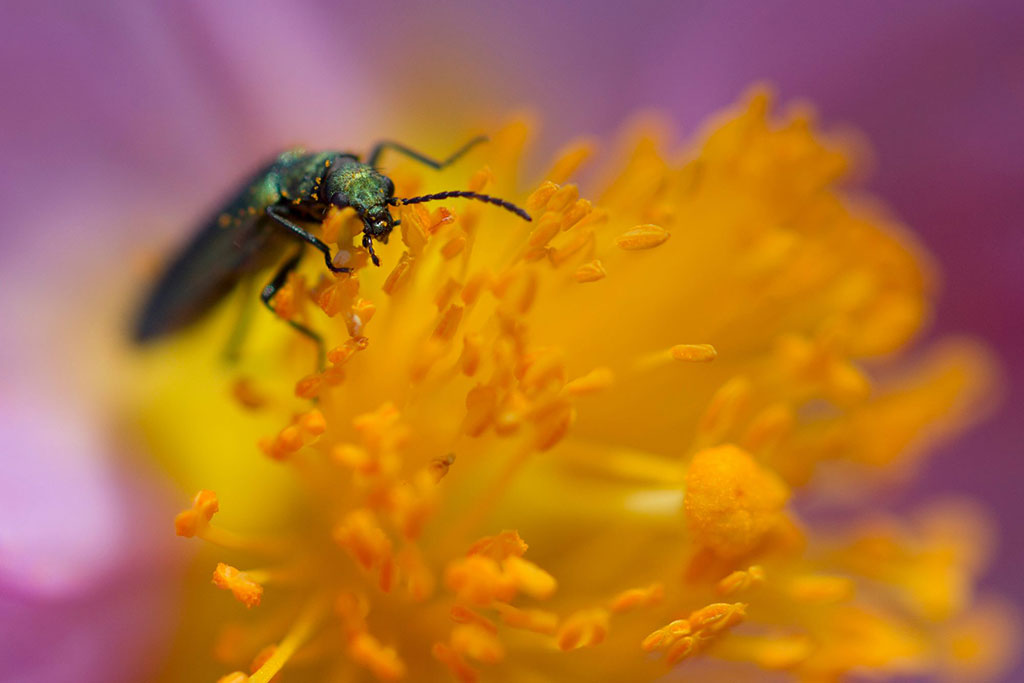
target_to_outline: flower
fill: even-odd
[[[333,277],[311,267],[279,293],[276,313],[319,328],[332,343],[326,371],[308,373],[316,354],[307,341],[265,315],[248,350],[242,376],[209,371],[211,339],[227,327],[219,317],[153,354],[137,407],[156,449],[175,458],[181,480],[203,489],[175,521],[178,535],[202,538],[213,548],[191,582],[183,635],[169,678],[223,675],[222,681],[269,681],[285,666],[381,680],[498,679],[648,680],[702,658],[723,678],[765,669],[826,680],[851,672],[978,675],[998,673],[1015,641],[1015,617],[996,600],[976,608],[972,587],[985,562],[988,523],[970,504],[943,503],[903,517],[877,514],[875,492],[912,475],[928,445],[968,423],[990,390],[991,367],[983,349],[966,342],[943,343],[918,359],[900,355],[928,315],[931,276],[925,254],[895,222],[842,187],[849,154],[817,134],[805,110],[773,117],[766,94],[756,93],[677,160],[664,154],[652,135],[642,134],[592,203],[570,182],[594,151],[589,141],[565,149],[523,202],[535,219],[529,225],[485,205],[401,207],[401,239],[379,249],[385,268],[365,268],[366,253],[348,246],[360,225],[343,211],[328,215],[323,231],[358,271]],[[530,127],[517,121],[497,134],[467,188],[510,198]],[[401,196],[413,194],[424,180],[412,166],[389,169]],[[830,517],[802,511],[811,504],[830,509]]]
[[[177,597],[173,581],[183,562],[165,538],[152,533],[161,514],[166,514],[168,498],[149,472],[112,456],[99,428],[82,414],[86,411],[74,401],[39,390],[43,380],[31,385],[12,380],[0,392],[0,451],[4,456],[4,475],[0,480],[0,647],[5,679],[24,681],[72,681],[91,682],[145,679],[152,671],[172,630],[171,614]]]

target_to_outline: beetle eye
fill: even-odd
[[[349,206],[350,204],[348,197],[342,192],[338,192],[331,196],[330,203],[333,205],[340,208],[344,208]]]
[[[387,184],[387,196],[390,197],[394,195],[395,191],[395,187],[393,182],[390,178],[386,178]]]

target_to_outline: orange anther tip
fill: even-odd
[[[505,569],[515,582],[519,590],[537,599],[546,599],[554,593],[557,587],[557,582],[554,577],[536,565],[515,555],[511,555],[505,559],[504,564]]]
[[[581,610],[568,617],[559,629],[555,637],[556,646],[561,650],[565,651],[599,644],[603,642],[608,632],[609,613],[602,608]]]
[[[527,630],[552,636],[558,630],[558,616],[552,612],[536,609],[521,609],[498,601],[493,606],[501,616],[502,622],[510,627]]]
[[[210,490],[200,490],[193,499],[193,508],[208,521],[211,520],[214,514],[219,511],[219,502],[216,493]]]
[[[194,496],[191,509],[180,512],[175,518],[175,530],[177,535],[185,537],[193,537],[201,531],[219,509],[219,502],[215,493],[209,490],[201,490]]]
[[[569,382],[565,385],[565,389],[569,394],[578,396],[595,393],[606,389],[610,387],[614,384],[614,374],[609,368],[603,367],[595,369],[583,376]]]
[[[687,636],[680,639],[674,645],[670,646],[666,654],[666,661],[669,665],[673,665],[695,654],[698,648],[699,642],[696,638]]]
[[[319,375],[308,375],[297,382],[295,388],[295,395],[300,398],[311,399],[319,395],[323,382],[323,377]]]
[[[687,620],[694,632],[703,631],[710,633],[715,633],[735,625],[744,619],[746,615],[746,603],[713,603],[692,613]]]
[[[546,181],[526,199],[526,209],[534,215],[545,208],[548,202],[555,194],[559,189],[558,185],[550,181]]]
[[[453,628],[450,638],[450,642],[453,649],[461,654],[472,658],[484,663],[493,664],[505,658],[505,650],[495,633],[474,623],[468,623],[459,625]]]
[[[466,234],[457,234],[447,241],[441,248],[440,252],[443,258],[447,260],[455,257],[465,249],[467,242]]]
[[[466,554],[471,555],[479,554],[488,556],[497,560],[502,560],[511,556],[523,556],[529,547],[516,530],[506,530],[494,536],[485,537],[472,544]]]
[[[624,591],[618,595],[609,602],[609,608],[612,612],[619,613],[640,607],[644,607],[654,605],[660,602],[664,596],[664,586],[658,582],[646,588],[635,588]]]
[[[319,436],[325,432],[327,426],[326,419],[321,411],[314,409],[304,414],[300,420],[300,424],[303,430],[314,436]]]
[[[212,582],[221,589],[230,590],[235,598],[250,608],[260,604],[263,591],[263,587],[252,579],[244,572],[224,563],[218,563],[213,575]]]
[[[479,676],[478,672],[470,666],[461,655],[445,643],[437,642],[432,647],[431,652],[433,657],[447,667],[454,678],[462,683],[474,683],[478,680]]]
[[[709,362],[714,360],[717,356],[717,351],[715,347],[709,344],[683,344],[674,346],[670,349],[670,353],[673,359],[682,361],[695,362]]]
[[[290,425],[282,430],[279,435],[278,440],[279,445],[286,451],[295,451],[302,447],[303,441],[301,431],[297,425]]]
[[[363,632],[355,635],[349,643],[349,652],[353,659],[371,671],[379,680],[392,681],[400,679],[404,677],[406,669],[394,648],[384,646],[368,633]]]
[[[625,250],[642,250],[657,247],[669,239],[670,233],[663,228],[650,224],[639,226],[620,235],[615,241],[616,246]]]
[[[462,605],[454,605],[450,610],[450,618],[457,623],[464,624],[473,623],[493,633],[497,633],[497,627],[493,621]]]
[[[200,517],[194,509],[188,509],[177,514],[174,521],[175,531],[176,535],[189,538],[194,537],[198,531],[199,527]]]
[[[606,277],[607,273],[602,262],[596,259],[592,261],[582,265],[577,268],[573,275],[574,279],[580,283],[588,283],[598,281]]]

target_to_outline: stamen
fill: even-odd
[[[263,587],[246,573],[224,563],[218,563],[213,575],[213,584],[224,590],[230,590],[236,599],[243,603],[248,609],[260,604],[263,591]]]
[[[465,248],[467,244],[467,238],[465,233],[459,232],[452,237],[442,246],[440,251],[441,255],[444,259],[449,260],[461,253]]]
[[[671,235],[667,230],[652,224],[645,224],[637,227],[622,234],[614,240],[617,247],[627,251],[651,249],[660,245],[667,241]]]
[[[571,145],[559,153],[551,169],[546,175],[549,181],[556,183],[564,183],[594,152],[596,145],[592,140],[582,140]]]
[[[381,287],[381,288],[387,295],[392,296],[397,292],[406,281],[410,272],[413,261],[408,251],[403,253],[401,257],[387,277]]]
[[[609,601],[608,607],[612,613],[622,613],[638,608],[654,606],[660,603],[664,597],[664,585],[658,581],[645,588],[635,588],[624,591]]]
[[[759,565],[753,565],[746,570],[737,570],[720,580],[716,586],[716,592],[720,595],[725,596],[740,592],[762,584],[766,581],[766,576],[763,568]]]
[[[674,346],[670,349],[670,355],[676,360],[692,362],[709,362],[714,360],[717,356],[717,351],[714,346],[707,344],[682,344]]]
[[[579,266],[574,273],[574,279],[580,283],[585,283],[594,282],[603,279],[607,274],[602,262],[596,259],[588,263]]]
[[[454,677],[462,683],[475,683],[478,679],[478,672],[467,664],[464,658],[447,644],[440,642],[436,642],[433,646],[431,651],[433,657],[446,666]]]
[[[216,495],[213,491],[205,490],[200,490],[194,497],[191,508],[180,513],[175,518],[175,528],[177,536],[190,537],[198,535],[206,528],[213,516],[219,509],[219,503]]]
[[[456,332],[461,321],[464,307],[456,305],[451,305],[445,310],[434,329],[433,336],[437,341],[450,341]]]
[[[535,215],[539,213],[546,208],[549,201],[559,189],[559,185],[550,181],[546,181],[526,199],[526,209]]]
[[[349,644],[349,653],[354,660],[371,671],[380,681],[392,681],[404,678],[406,671],[406,667],[394,648],[384,646],[368,633],[363,632],[355,635]]]
[[[492,621],[472,610],[460,605],[454,605],[450,610],[450,618],[457,623],[464,624],[472,623],[477,625],[492,633],[497,633],[497,627]]]
[[[452,629],[450,640],[452,648],[463,656],[467,656],[484,663],[493,664],[505,658],[505,650],[502,644],[493,632],[474,623],[459,625]]]
[[[609,614],[607,610],[600,608],[592,608],[578,611],[569,616],[560,627],[555,637],[556,646],[562,651],[566,651],[600,644],[606,638],[609,628]]]
[[[585,199],[578,199],[573,205],[563,212],[560,222],[560,229],[563,231],[573,229],[585,219],[592,212],[593,207],[590,201]]]
[[[565,393],[575,396],[582,396],[600,392],[609,388],[614,384],[614,374],[609,368],[603,367],[599,367],[584,375],[567,383],[564,388]]]
[[[327,610],[327,600],[323,598],[314,598],[307,605],[296,621],[269,658],[249,679],[249,683],[270,683],[271,679],[279,672],[284,665],[309,638]]]
[[[546,599],[554,593],[557,587],[557,582],[551,575],[536,565],[517,556],[510,556],[504,562],[504,569],[513,580],[519,590],[537,599]]]
[[[491,606],[498,611],[504,624],[512,628],[527,630],[547,635],[552,635],[557,631],[558,623],[558,617],[556,613],[538,609],[522,609],[503,602],[496,602]]]

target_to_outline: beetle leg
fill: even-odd
[[[238,361],[242,344],[248,330],[254,303],[253,291],[254,277],[250,274],[243,279],[240,289],[240,296],[238,316],[230,336],[224,349],[223,356],[226,362],[233,364]]]
[[[273,278],[263,289],[260,295],[261,300],[268,309],[276,315],[276,311],[271,305],[271,301],[279,289],[283,287],[289,274],[295,270],[301,259],[304,250],[300,247],[299,251],[281,266],[275,274]],[[317,344],[318,371],[322,371],[325,366],[325,352],[324,343],[321,336],[306,326],[293,320],[285,320],[290,326]]]
[[[403,145],[392,141],[383,141],[374,146],[366,162],[370,167],[375,167],[384,149],[391,149],[437,170],[441,169],[453,163],[474,147],[488,140],[487,136],[477,136],[444,160],[440,161],[430,158]]]
[[[323,253],[326,265],[329,270],[335,273],[343,273],[350,272],[350,268],[335,266],[334,264],[330,249],[326,244],[300,226],[291,221],[285,214],[286,210],[281,207],[275,206],[271,206],[266,209],[267,214],[280,225],[286,228],[302,240],[310,244]]]

